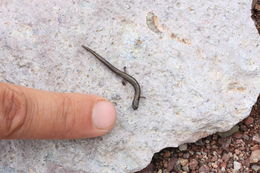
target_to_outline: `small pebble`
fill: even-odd
[[[211,161],[215,162],[216,160],[217,162],[218,158],[216,155],[212,157]]]
[[[187,159],[191,156],[190,155],[189,153],[185,153],[183,156],[183,158]]]
[[[205,165],[201,166],[199,169],[199,173],[208,173],[209,171],[209,167]]]
[[[226,162],[222,162],[220,166],[220,167],[225,169],[227,165],[227,163]]]
[[[240,125],[240,129],[243,133],[244,132],[247,130],[247,127],[244,125]]]
[[[254,121],[255,120],[251,117],[249,117],[245,120],[245,124],[248,126],[251,125]]]
[[[234,161],[235,160],[239,160],[239,158],[235,153],[233,156]]]
[[[217,144],[216,143],[215,139],[214,141],[211,142],[211,145]]]
[[[260,171],[260,166],[256,165],[252,165],[251,168],[256,172]]]
[[[247,158],[246,161],[245,159],[243,164],[245,167],[249,167],[250,165],[250,158]]]
[[[241,153],[239,149],[235,149],[235,154],[239,155]]]
[[[195,141],[195,145],[200,146],[204,145],[203,141],[201,139],[196,142]]]
[[[189,164],[189,168],[192,170],[196,170],[196,169],[198,166],[198,161],[194,159],[192,159]]]
[[[214,168],[218,168],[218,164],[214,162],[215,163],[213,163],[210,165]]]
[[[197,150],[196,155],[201,155],[202,153],[198,151]]]
[[[218,155],[222,155],[223,151],[224,150],[222,150],[219,148],[218,147],[217,153]]]
[[[183,166],[187,165],[188,161],[187,159],[179,159],[179,163]]]
[[[213,149],[217,149],[219,147],[217,145],[213,145],[212,148]]]
[[[231,138],[226,138],[228,139],[224,138],[220,138],[218,141],[218,142],[224,150],[228,150],[231,143]]]
[[[239,155],[240,160],[244,160],[243,156],[245,155],[242,153],[240,154]]]
[[[252,151],[250,158],[250,163],[258,163],[256,162],[260,161],[260,150],[254,150],[256,151]]]
[[[179,152],[178,155],[180,157],[182,157],[183,156],[183,152]]]
[[[251,151],[259,150],[260,148],[260,146],[259,145],[255,145],[251,147],[250,148]]]
[[[171,158],[173,159],[169,159],[171,160],[169,161],[167,166],[167,170],[170,171],[174,168],[177,162],[177,159],[175,158]]]
[[[247,135],[245,133],[243,136],[243,139],[248,140],[251,138]]]
[[[233,165],[234,165],[233,171],[236,172],[238,172],[241,168],[241,163],[237,162],[238,161],[234,161]]]
[[[223,167],[221,167],[221,171],[224,172],[227,170]]]
[[[187,172],[190,172],[188,165],[186,165],[182,167],[183,170]]]
[[[253,136],[253,141],[255,141],[259,143],[260,143],[260,134],[257,134]]]
[[[230,158],[230,154],[226,153],[224,153],[222,157],[222,159],[224,162],[228,162]]]
[[[168,166],[168,162],[164,162],[163,166],[164,164],[164,168],[167,168]]]
[[[228,162],[227,164],[227,168],[232,169],[233,167],[233,166],[232,162]]]
[[[174,168],[174,171],[179,172],[181,172],[182,168],[181,170],[181,165],[177,162]]]
[[[189,151],[189,152],[192,156],[194,153],[194,151]]]
[[[188,146],[187,144],[183,144],[178,147],[180,151],[184,151],[187,150]]]
[[[234,137],[238,139],[242,137],[242,133],[240,132],[238,132],[234,134]]]
[[[171,156],[171,152],[167,151],[164,153],[165,158],[166,157],[170,157]]]

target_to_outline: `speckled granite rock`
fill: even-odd
[[[247,116],[259,93],[260,84],[259,59],[260,49],[259,45],[260,39],[250,17],[251,2],[239,0],[225,1],[179,1],[133,1],[91,1],[81,0],[67,1],[55,0],[51,1],[31,0],[0,0],[0,81],[12,83],[51,91],[91,93],[104,96],[117,104],[118,120],[115,129],[108,135],[94,139],[62,141],[0,141],[0,170],[14,172],[53,172],[57,171],[82,172],[132,172],[144,168],[150,161],[154,153],[166,147],[175,147],[183,143],[191,142],[215,132],[228,130],[235,124]],[[142,93],[145,98],[141,100],[139,110],[133,111],[131,107],[133,92],[131,85],[122,86],[121,79],[114,75],[92,56],[81,48],[81,43],[89,46],[104,56],[118,68],[127,67],[128,73],[136,77],[142,88]]]

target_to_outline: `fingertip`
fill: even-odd
[[[92,112],[92,122],[94,127],[98,130],[104,131],[106,133],[108,132],[114,127],[116,119],[116,113],[114,105],[110,102],[106,101],[98,101],[94,106]]]

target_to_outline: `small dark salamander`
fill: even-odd
[[[83,45],[82,46],[83,48],[88,51],[93,55],[100,61],[105,65],[113,72],[127,81],[133,86],[135,91],[134,98],[132,102],[132,107],[134,110],[138,109],[139,102],[141,93],[141,89],[139,84],[135,78],[122,71],[121,71],[115,67],[105,59],[97,53],[91,49]]]

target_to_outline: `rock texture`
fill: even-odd
[[[249,117],[238,123],[235,127],[238,127],[238,131],[232,134],[233,128],[225,133],[230,135],[223,136],[223,134],[217,133],[198,140],[197,142],[186,144],[186,150],[183,150],[179,147],[166,148],[157,153],[155,153],[151,162],[147,167],[135,173],[173,173],[185,172],[188,173],[190,172],[195,173],[211,173],[215,172],[219,173],[222,172],[233,173],[237,172],[246,173],[257,172],[260,168],[259,161],[260,141],[255,140],[260,132],[260,94],[256,103],[253,107]]]
[[[101,95],[116,103],[118,119],[115,129],[108,135],[94,139],[58,141],[0,141],[0,172],[85,172],[132,172],[144,168],[150,161],[153,154],[166,147],[176,147],[187,142],[192,142],[215,132],[228,130],[235,124],[247,116],[259,93],[260,83],[259,59],[260,49],[259,44],[260,40],[254,27],[254,23],[250,18],[251,2],[237,1],[222,2],[202,1],[139,1],[87,1],[83,0],[67,1],[55,0],[51,1],[29,0],[16,0],[10,1],[0,0],[0,81],[13,83],[45,90],[61,92],[74,92],[89,93]],[[142,94],[146,98],[141,100],[139,110],[133,111],[131,107],[133,92],[131,85],[122,86],[121,80],[112,73],[93,57],[81,48],[81,44],[87,45],[106,57],[112,63],[119,68],[127,67],[127,71],[139,81],[142,88]]]

